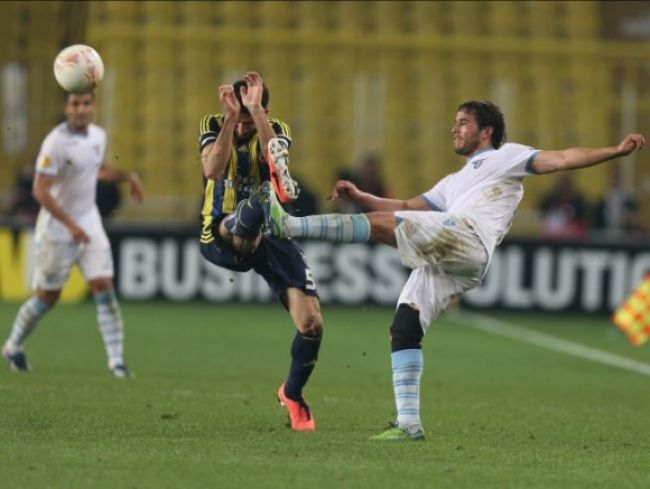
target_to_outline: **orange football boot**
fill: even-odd
[[[304,400],[296,401],[288,398],[284,393],[285,383],[282,383],[279,388],[277,396],[279,401],[282,406],[286,407],[291,426],[292,429],[298,431],[315,431],[315,421],[307,405]]]

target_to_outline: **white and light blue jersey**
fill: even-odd
[[[53,182],[50,188],[51,195],[60,207],[89,235],[104,233],[100,215],[95,202],[98,172],[104,160],[106,149],[106,133],[102,128],[94,124],[90,124],[85,132],[74,132],[65,122],[56,126],[46,137],[41,147],[36,164],[36,172],[53,177]],[[53,241],[71,241],[72,237],[63,224],[42,206],[36,224],[36,238],[46,236]]]
[[[523,196],[523,177],[535,174],[531,166],[535,156],[540,150],[516,143],[506,143],[498,149],[483,149],[472,155],[462,169],[444,178],[422,196],[433,210],[447,212],[463,216],[470,220],[475,231],[490,255],[503,238],[510,228],[514,213]]]

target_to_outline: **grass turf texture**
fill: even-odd
[[[183,304],[122,304],[127,328],[126,359],[138,378],[130,380],[109,379],[92,303],[58,307],[47,315],[26,347],[34,371],[26,376],[0,370],[0,470],[2,487],[41,488],[246,488],[306,487],[567,488],[647,488],[649,481],[647,466],[650,449],[650,378],[451,324],[443,318],[425,337],[425,371],[422,387],[422,414],[428,439],[423,442],[394,443],[369,441],[394,415],[390,370],[388,330],[392,317],[391,309],[325,307],[326,330],[319,363],[305,394],[318,421],[316,433],[294,433],[286,427],[286,415],[274,396],[288,369],[290,344],[294,331],[285,312],[278,306]],[[647,362],[649,349],[633,349],[605,318],[504,314],[498,318]],[[0,334],[6,338],[18,304],[1,304]]]

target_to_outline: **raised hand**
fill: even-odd
[[[329,199],[333,200],[356,201],[362,193],[352,182],[345,180],[338,180],[335,185],[332,191]]]
[[[243,105],[251,112],[254,109],[261,108],[262,104],[263,86],[263,82],[261,76],[255,72],[248,72],[243,78],[247,84],[241,87],[240,92]]]
[[[220,85],[219,88],[219,99],[226,113],[231,116],[238,117],[241,109],[240,103],[235,95],[234,89],[232,85]]]
[[[633,151],[642,149],[644,146],[646,141],[644,136],[640,134],[632,133],[625,136],[625,137],[617,147],[617,151],[623,156],[627,155],[633,152]]]

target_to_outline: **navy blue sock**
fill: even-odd
[[[322,334],[316,337],[304,336],[297,332],[292,344],[291,351],[292,360],[288,378],[285,385],[285,394],[289,399],[298,400],[302,399],[302,389],[307,382],[315,366],[318,356],[318,352],[321,344]]]
[[[224,221],[226,228],[233,234],[245,238],[252,238],[257,236],[264,221],[264,213],[262,205],[260,203],[260,193],[255,193],[248,199],[241,201],[238,205],[233,216]]]

